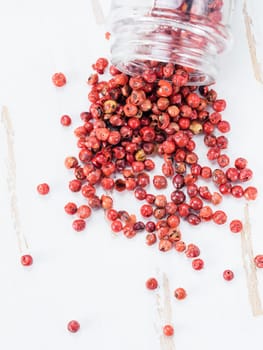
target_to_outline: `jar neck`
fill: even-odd
[[[206,19],[197,16],[190,21],[183,17],[177,13],[172,13],[167,9],[156,9],[149,14],[144,8],[143,14],[140,10],[126,8],[125,14],[123,10],[119,8],[112,12],[111,21],[112,44],[111,47],[112,63],[120,70],[130,75],[134,75],[139,74],[147,68],[147,61],[170,62],[180,66],[186,67],[189,73],[189,81],[188,85],[207,85],[214,82],[217,74],[218,69],[216,63],[217,55],[226,50],[229,45],[230,35],[227,28],[219,24],[213,26]]]

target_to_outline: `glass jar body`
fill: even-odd
[[[231,35],[229,27],[230,18],[233,8],[233,1],[229,0],[125,0],[112,0],[109,20],[111,35],[111,47],[112,63],[120,70],[130,75],[139,74],[150,66],[151,61],[170,62],[187,69],[190,76],[188,85],[206,85],[214,82],[217,74],[217,57],[231,46]]]

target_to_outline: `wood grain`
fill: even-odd
[[[253,316],[258,316],[263,314],[262,305],[259,293],[258,283],[255,263],[254,262],[254,256],[252,243],[251,226],[249,216],[249,209],[247,204],[244,210],[245,221],[244,219],[244,227],[241,233],[241,240],[242,252],[243,264],[245,271],[248,291],[248,295],[252,311]]]
[[[254,73],[255,79],[262,84],[263,84],[263,76],[262,69],[258,56],[256,42],[254,33],[253,28],[253,23],[251,18],[248,13],[247,4],[246,0],[245,2],[244,0],[243,10],[244,22],[245,24],[246,34],[251,60]]]
[[[162,302],[162,298],[158,293],[156,296],[156,301],[157,311],[159,316],[159,320],[161,325],[161,330],[164,325],[169,324],[173,325],[172,318],[172,313],[171,294],[169,280],[166,274],[164,272],[162,276],[163,299],[163,304]],[[162,333],[160,336],[160,346],[161,350],[175,350],[175,346],[174,337],[168,337],[166,336]]]
[[[16,165],[14,147],[14,133],[11,118],[8,110],[5,106],[2,108],[1,119],[1,124],[4,128],[6,137],[7,147],[7,182],[10,198],[10,208],[13,224],[14,229],[17,237],[18,245],[20,253],[28,249],[28,245],[25,237],[22,232],[21,227],[20,217],[18,207],[18,203],[16,191]]]
[[[92,0],[91,2],[94,15],[96,23],[100,25],[105,23],[105,17],[99,0]]]

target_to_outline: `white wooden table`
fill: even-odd
[[[68,192],[67,185],[70,177],[63,164],[65,156],[77,153],[72,129],[79,125],[79,113],[88,108],[86,80],[91,72],[90,66],[97,57],[108,55],[109,44],[104,37],[105,27],[96,22],[91,2],[79,0],[66,2],[61,0],[40,2],[30,1],[2,0],[0,14],[0,104],[9,108],[9,121],[2,115],[0,130],[0,348],[6,350],[55,350],[59,349],[126,350],[188,350],[192,348],[200,350],[247,349],[261,348],[263,319],[260,303],[263,299],[263,271],[250,269],[247,236],[231,235],[227,226],[219,227],[209,224],[194,228],[187,226],[182,227],[184,237],[200,245],[206,265],[204,271],[194,272],[185,257],[173,252],[165,254],[145,245],[143,235],[130,241],[122,237],[113,237],[101,212],[91,218],[84,233],[75,233],[71,228],[71,219],[66,216],[63,209],[65,203],[71,200],[81,203],[81,198]],[[244,156],[255,173],[253,181],[260,193],[257,201],[248,204],[253,254],[263,253],[262,221],[263,196],[262,123],[263,73],[263,3],[255,0],[239,0],[233,18],[234,47],[230,53],[221,59],[221,70],[216,87],[220,97],[228,99],[228,107],[224,115],[231,123],[228,154],[232,157]],[[34,265],[28,269],[20,267],[17,233],[28,242],[29,250],[34,258]],[[244,218],[245,200],[235,201],[226,199],[222,206],[229,214],[229,218]],[[65,72],[69,83],[61,90],[52,87],[50,78],[55,71]],[[174,338],[165,342],[161,333],[162,325],[170,322],[175,326]],[[160,284],[158,291],[152,293],[145,290],[145,280],[156,275]],[[179,286],[187,288],[188,298],[180,303],[173,298],[173,290]],[[47,181],[51,188],[50,195],[40,198],[36,191],[36,184]],[[81,325],[81,331],[74,335],[67,333],[66,326],[70,319],[77,319]],[[231,283],[224,282],[221,275],[225,268],[232,268],[236,277]],[[72,115],[73,127],[62,128],[59,121],[61,114]],[[125,195],[118,202],[118,206],[137,208]],[[104,10],[109,6],[104,0]],[[96,17],[99,22],[104,18]]]

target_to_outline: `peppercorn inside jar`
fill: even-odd
[[[214,82],[218,72],[217,61],[218,55],[226,51],[231,47],[232,37],[230,31],[229,24],[235,1],[226,0],[112,0],[109,21],[109,29],[111,33],[111,61],[119,70],[129,75],[141,74],[146,71],[153,71],[157,62],[172,63],[184,68],[189,73],[188,85],[207,85]],[[157,79],[159,72],[155,72]]]

